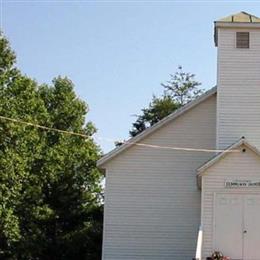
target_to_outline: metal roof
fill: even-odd
[[[239,22],[246,23],[260,23],[260,18],[256,17],[256,16],[243,11],[238,13],[237,13],[220,19],[215,22],[224,22],[241,23]]]

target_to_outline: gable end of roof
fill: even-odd
[[[97,165],[100,168],[105,168],[104,164],[111,160],[118,155],[135,144],[162,127],[183,114],[204,101],[210,97],[217,93],[217,86],[215,86],[201,95],[199,97],[192,101],[182,107],[161,120],[159,122],[148,128],[144,131],[136,136],[126,141],[125,143],[106,154],[100,159],[98,160]]]
[[[251,150],[256,154],[259,156],[260,156],[260,151],[254,146],[247,142],[245,138],[243,136],[242,138],[222,152],[217,154],[212,158],[200,167],[197,170],[197,174],[198,176],[202,176],[205,171],[216,163],[227,155],[233,151],[231,150],[235,150],[237,149],[243,145],[250,149]],[[240,152],[239,149],[238,152]]]

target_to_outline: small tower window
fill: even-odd
[[[249,48],[249,32],[236,32],[236,47],[239,48]]]

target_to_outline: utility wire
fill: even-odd
[[[180,151],[191,151],[204,152],[217,153],[222,152],[227,153],[234,152],[238,152],[241,150],[235,149],[220,150],[210,149],[196,148],[180,147],[162,146],[143,143],[139,143],[128,141],[117,141],[109,138],[97,137],[99,136],[95,137],[100,140],[103,140],[115,143],[118,142],[124,144],[128,144],[145,147],[157,149],[175,150]],[[19,124],[21,124],[34,127],[45,130],[46,131],[52,131],[64,134],[79,136],[86,139],[89,139],[89,136],[87,135],[71,131],[68,131],[50,127],[45,126],[21,120],[3,116],[0,115],[0,119],[8,121]]]
[[[9,121],[20,124],[25,124],[23,125],[31,126],[45,130],[49,131],[53,131],[65,134],[73,135],[78,136],[85,138],[90,138],[87,135],[75,132],[63,130],[55,128],[53,128],[37,124],[24,121],[19,119],[15,119],[3,116],[0,116],[0,120],[1,119]]]
[[[230,149],[224,150],[206,149],[198,148],[187,148],[179,147],[161,146],[148,144],[140,143],[134,143],[128,142],[126,141],[125,143],[133,144],[139,146],[152,147],[150,148],[163,149],[173,150],[182,151],[194,151],[203,152],[218,153],[222,152],[227,153],[236,152],[240,152],[240,150],[234,150]]]

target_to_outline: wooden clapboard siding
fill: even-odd
[[[105,209],[103,249],[103,260],[120,260],[124,259],[139,260],[166,259],[184,260],[191,259],[195,254],[197,234],[200,223],[200,192],[197,187],[196,178],[196,168],[210,158],[212,154],[201,152],[184,152],[169,150],[155,149],[137,146],[133,146],[118,155],[103,166],[106,170]],[[199,104],[143,139],[139,142],[156,145],[215,149],[216,140],[216,95],[213,95]]]
[[[218,28],[218,99],[217,104],[218,110],[217,123],[217,148],[225,148],[238,140],[241,136],[245,136],[249,142],[259,147],[260,147],[260,60],[260,29],[255,29]],[[246,49],[236,48],[236,32],[250,32],[250,48]]]
[[[225,156],[225,157],[209,168],[203,173],[202,182],[202,208],[203,242],[203,259],[210,255],[214,249],[214,238],[213,234],[214,226],[214,193],[218,193],[227,192],[230,194],[234,193],[237,194],[260,194],[259,188],[229,189],[224,187],[225,180],[229,179],[234,180],[243,180],[247,179],[249,180],[253,179],[259,180],[260,176],[260,160],[259,155],[257,155],[247,147],[242,146],[241,149],[246,148],[247,151],[244,153],[232,153]]]

